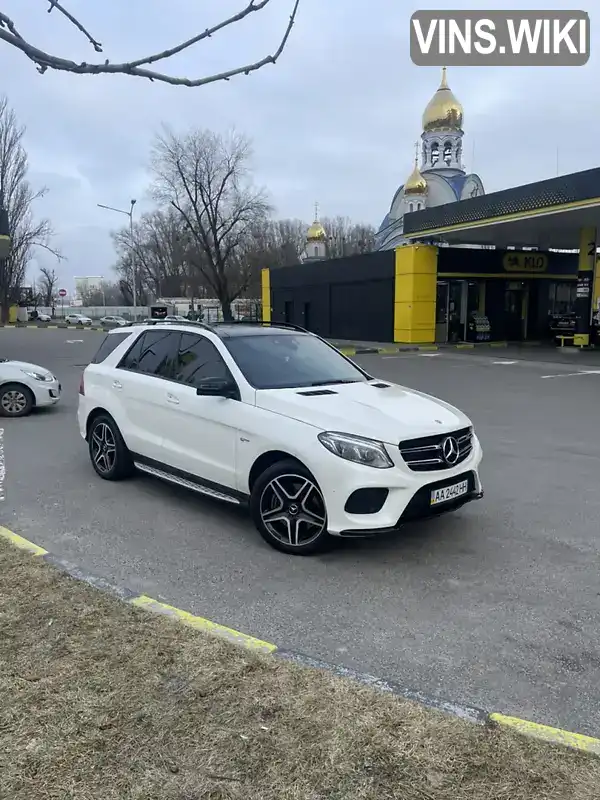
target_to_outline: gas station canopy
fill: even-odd
[[[494,245],[498,248],[515,247],[536,247],[540,249],[578,250],[580,243],[580,231],[584,228],[597,228],[600,233],[600,167],[589,170],[558,177],[404,215],[404,237],[410,241],[441,242],[450,245],[466,244],[483,245]]]

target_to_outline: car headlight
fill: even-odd
[[[43,382],[51,382],[55,380],[54,376],[49,373],[41,373],[24,369],[20,370],[25,374],[31,377],[36,380]]]
[[[339,457],[352,462],[379,469],[389,468],[395,466],[386,450],[385,445],[381,442],[349,434],[337,432],[323,432],[318,435],[319,442],[333,454]]]

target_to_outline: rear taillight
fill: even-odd
[[[80,381],[79,390],[79,394],[83,396],[85,395],[84,379],[84,375],[82,374]]]

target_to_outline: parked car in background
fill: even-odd
[[[125,326],[129,324],[127,320],[121,316],[111,315],[101,317],[100,322],[103,325],[113,325],[121,327]]]
[[[60,400],[61,386],[55,376],[45,368],[31,363],[11,360],[4,358],[0,360],[0,415],[6,417],[19,417],[28,415],[36,407],[53,406]]]
[[[66,315],[65,320],[68,325],[74,325],[91,326],[92,322],[92,319],[83,315],[77,314],[71,314],[67,316]]]
[[[182,322],[184,323],[189,321],[188,318],[180,315],[168,315],[161,320],[164,322]]]
[[[51,316],[47,314],[42,312],[38,312],[37,310],[28,311],[28,321],[39,322],[37,321],[44,322],[48,322],[52,320]]]

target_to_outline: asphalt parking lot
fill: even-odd
[[[456,351],[356,357],[372,373],[447,399],[472,416],[484,448],[483,479],[486,497],[452,515],[413,526],[381,540],[346,541],[325,556],[298,559],[275,552],[261,540],[243,513],[141,476],[122,484],[103,483],[93,471],[75,420],[80,374],[104,337],[100,332],[0,329],[0,355],[40,363],[56,372],[65,390],[60,406],[26,419],[5,421],[6,498],[0,509],[0,523],[97,574],[239,630],[322,659],[383,677],[431,695],[597,736],[600,732],[600,647],[598,643],[600,519],[598,408],[600,397],[600,368],[578,362],[521,360],[498,351],[467,355]]]

